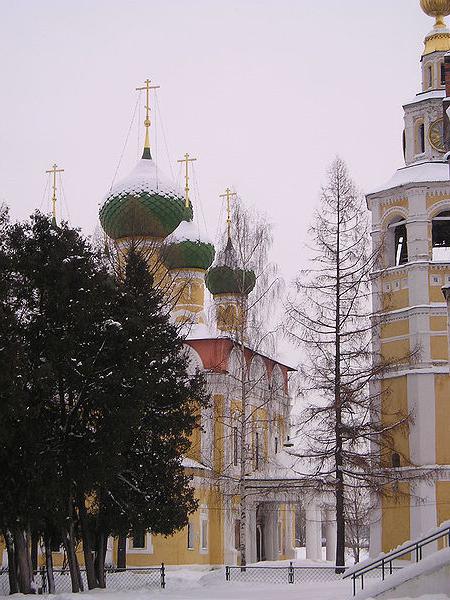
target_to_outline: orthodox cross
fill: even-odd
[[[179,163],[185,163],[185,204],[186,208],[189,208],[190,203],[189,196],[189,190],[190,192],[189,183],[189,162],[192,162],[198,160],[195,158],[190,158],[188,153],[186,153],[183,159],[180,159],[176,161]]]
[[[146,103],[145,107],[146,111],[146,117],[144,123],[146,130],[144,149],[150,149],[150,145],[149,130],[151,122],[150,121],[150,90],[160,88],[160,85],[151,85],[151,81],[148,79],[144,82],[146,86],[136,88],[136,91],[140,91],[145,90],[146,92]]]
[[[56,164],[54,164],[52,168],[50,170],[46,170],[46,173],[52,173],[53,175],[53,182],[52,186],[53,190],[52,199],[52,224],[56,226],[56,204],[57,200],[56,193],[57,188],[56,181],[56,174],[64,172],[64,169],[58,169]]]
[[[219,196],[220,197],[222,198],[226,198],[227,204],[227,221],[226,219],[227,224],[228,238],[230,241],[231,237],[231,208],[230,201],[232,197],[236,197],[238,193],[230,191],[230,188],[226,188],[225,193]]]

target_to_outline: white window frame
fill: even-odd
[[[192,552],[195,548],[195,532],[194,525],[193,521],[189,520],[188,522],[187,529],[187,549]],[[191,539],[192,536],[192,541]]]
[[[208,544],[209,540],[208,516],[208,510],[206,505],[201,505],[200,510],[200,537],[199,542],[200,550],[200,554],[208,554],[209,552]],[[206,537],[206,545],[203,544],[204,540],[204,537]]]
[[[145,537],[145,548],[133,548],[133,540],[132,536],[128,536],[126,542],[126,552],[130,554],[153,554],[153,550],[152,535],[150,532],[146,532]]]

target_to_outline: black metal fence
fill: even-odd
[[[105,569],[106,589],[117,591],[124,590],[135,590],[147,588],[165,588],[165,567],[162,563],[160,567],[129,568],[125,569],[109,568]],[[72,591],[71,579],[69,570],[65,569],[54,569],[55,593],[70,592]],[[34,575],[34,583],[39,593],[48,593],[48,584],[45,569],[41,569]],[[9,594],[8,568],[0,568],[0,596]],[[81,574],[84,590],[88,589],[85,569],[81,569]]]
[[[297,584],[313,582],[328,582],[337,581],[342,579],[342,574],[335,571],[340,568],[332,565],[320,565],[294,566],[292,562],[288,565],[261,565],[241,567],[239,566],[225,566],[225,572],[226,580],[231,581],[280,584]],[[342,571],[345,569],[341,567]]]
[[[0,567],[0,596],[8,596],[10,591],[9,586],[8,569],[6,568]]]

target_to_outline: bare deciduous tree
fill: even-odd
[[[235,294],[236,309],[227,315],[230,334],[238,359],[238,367],[229,373],[230,381],[229,394],[237,403],[234,419],[223,415],[225,435],[232,449],[229,464],[225,464],[221,475],[229,478],[232,488],[239,496],[239,550],[241,567],[247,564],[247,543],[246,534],[249,491],[246,484],[247,478],[263,459],[259,443],[258,427],[259,411],[270,403],[277,391],[273,389],[264,397],[256,391],[264,385],[262,373],[250,372],[248,356],[273,352],[276,328],[271,326],[271,314],[284,284],[278,274],[276,266],[269,261],[269,253],[272,243],[271,226],[264,217],[236,201],[230,235],[224,241],[224,250],[217,256],[216,265],[224,265],[235,272]]]
[[[394,445],[394,437],[407,433],[411,416],[395,409],[388,415],[382,401],[390,391],[379,384],[386,372],[413,358],[416,350],[405,355],[385,356],[372,342],[383,321],[383,313],[371,314],[370,281],[374,274],[383,275],[382,246],[371,251],[367,211],[343,161],[338,158],[331,164],[327,183],[322,190],[320,204],[310,231],[313,242],[311,268],[301,271],[296,281],[296,296],[287,306],[289,335],[304,351],[304,361],[300,370],[301,392],[306,403],[298,423],[304,445],[299,455],[311,464],[305,475],[325,481],[335,494],[337,529],[336,564],[345,565],[345,517],[346,489],[356,485],[366,487],[377,494],[386,492],[386,483],[397,477],[396,469],[388,469],[392,456],[401,451]],[[402,465],[411,465],[407,456],[401,456]]]

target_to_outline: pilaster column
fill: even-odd
[[[322,521],[321,516],[321,509],[317,505],[311,504],[306,509],[306,558],[313,560],[321,560],[322,556],[321,529],[321,525]]]
[[[335,514],[335,511],[331,509],[327,509],[325,515],[326,513],[326,526],[325,530],[326,546],[326,560],[335,563],[336,553],[337,529]]]

